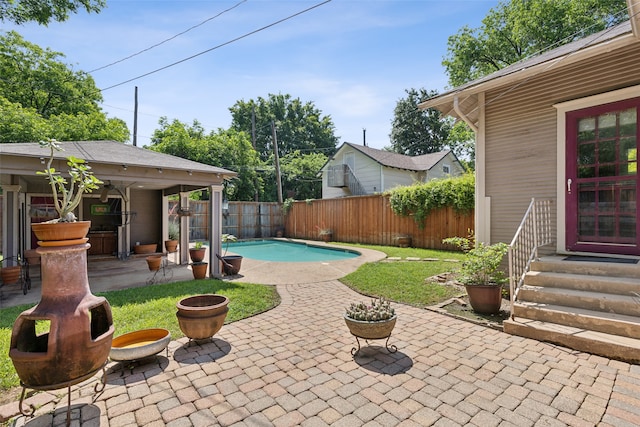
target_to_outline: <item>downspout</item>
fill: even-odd
[[[461,120],[463,120],[473,131],[476,135],[478,132],[478,128],[465,114],[460,108],[459,104],[459,100],[458,96],[455,96],[453,106],[454,110]]]

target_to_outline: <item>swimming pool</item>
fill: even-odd
[[[331,261],[349,259],[358,257],[361,254],[353,250],[325,247],[321,247],[295,242],[265,239],[261,240],[241,241],[229,243],[228,248],[229,251],[250,259],[279,262],[308,262]],[[223,251],[225,246],[223,243]]]

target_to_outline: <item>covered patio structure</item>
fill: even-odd
[[[92,221],[89,237],[94,254],[127,259],[137,243],[156,243],[158,248],[162,248],[163,241],[168,239],[169,220],[168,211],[168,198],[177,194],[180,201],[180,222],[179,263],[187,264],[190,233],[189,226],[189,194],[194,191],[209,190],[210,215],[208,219],[210,232],[208,236],[210,275],[216,277],[220,275],[220,264],[214,255],[221,251],[222,209],[224,182],[236,176],[235,172],[138,147],[113,141],[82,141],[78,142],[61,142],[64,151],[54,153],[53,167],[64,175],[67,169],[66,157],[73,156],[86,160],[95,174],[103,183],[100,189],[85,195],[76,215],[79,219]],[[52,194],[48,181],[42,176],[36,175],[36,171],[44,169],[50,153],[35,143],[0,143],[0,179],[2,216],[0,250],[9,265],[28,250],[37,247],[37,242],[31,231],[31,224],[55,218],[56,214],[52,204]]]

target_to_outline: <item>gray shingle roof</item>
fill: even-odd
[[[235,175],[235,172],[170,155],[135,146],[114,141],[76,141],[72,142],[59,142],[64,150],[55,152],[53,157],[62,159],[73,156],[83,159],[90,163],[112,164],[132,166],[149,167],[210,173],[220,173],[226,175]],[[49,157],[49,151],[40,147],[38,143],[1,143],[0,148],[0,154],[9,155],[18,155],[28,157]]]
[[[417,156],[414,157],[377,149],[365,146],[349,143],[344,144],[359,151],[372,159],[378,163],[384,166],[407,170],[418,171],[423,171],[431,169],[435,165],[451,151],[449,150]]]

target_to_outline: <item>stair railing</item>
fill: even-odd
[[[551,226],[551,208],[552,200],[537,200],[533,198],[522,220],[508,249],[510,292],[512,306],[516,300],[518,292],[524,281],[524,277],[529,270],[531,262],[538,257],[538,248],[552,243]]]
[[[367,194],[364,188],[353,172],[349,165],[345,164],[345,181],[352,195],[365,195]]]

